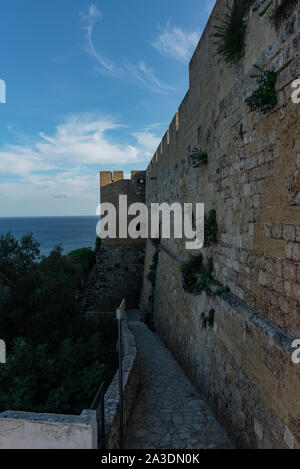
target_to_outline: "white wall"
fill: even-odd
[[[96,412],[92,411],[85,411],[79,416],[69,416],[50,414],[38,414],[22,412],[7,412],[0,414],[0,449],[97,449],[97,437]]]

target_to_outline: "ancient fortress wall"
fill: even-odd
[[[139,307],[140,293],[142,286],[143,269],[145,250],[145,240],[141,239],[120,238],[117,229],[117,238],[103,240],[96,260],[96,264],[92,272],[89,283],[86,308],[89,312],[93,311],[98,312],[107,312],[114,311],[120,304],[123,298],[126,298],[126,303],[127,309],[135,309]],[[145,202],[145,171],[131,171],[131,179],[124,179],[123,171],[118,171],[112,172],[106,171],[100,173],[100,197],[101,203],[108,203],[113,204],[117,211],[117,225],[119,225],[119,195],[127,195],[127,200],[128,206],[136,202]]]
[[[276,448],[300,448],[300,366],[291,361],[293,338],[300,338],[300,107],[291,101],[291,81],[300,77],[300,8],[277,33],[271,26],[267,16],[261,18],[255,11],[250,15],[244,57],[239,67],[228,68],[213,58],[215,51],[210,37],[215,14],[223,14],[226,2],[219,0],[191,60],[189,70],[190,84],[189,89],[147,169],[146,176],[146,202],[205,202],[206,211],[216,209],[219,229],[218,242],[202,250],[204,257],[213,257],[215,278],[222,284],[230,287],[231,293],[218,297],[208,296],[205,292],[198,296],[187,293],[183,290],[179,264],[193,253],[186,251],[183,240],[161,240],[155,285],[154,316],[157,331],[207,398],[220,421],[225,425],[234,441],[241,447]],[[257,85],[251,75],[254,71],[253,63],[278,72],[277,90],[278,104],[268,115],[250,111],[245,101]],[[147,241],[142,302],[145,308],[152,308],[149,299],[152,287],[146,276],[156,248],[151,241]],[[190,154],[195,145],[208,154],[208,165],[198,169],[192,168]],[[207,313],[212,307],[215,311],[214,328],[202,329],[201,313]]]

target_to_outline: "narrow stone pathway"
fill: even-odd
[[[209,449],[232,448],[232,445],[225,432],[215,419],[207,404],[202,400],[197,390],[191,383],[168,349],[164,346],[157,335],[149,330],[143,322],[133,321],[128,324],[134,335],[136,342],[142,382],[127,429],[125,443],[125,449]]]

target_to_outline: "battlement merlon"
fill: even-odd
[[[144,182],[143,180],[145,177],[146,170],[132,170],[131,173],[131,178],[129,179],[124,179],[124,172],[122,171],[101,171],[100,174],[100,188],[104,187],[111,184],[115,183],[119,181],[130,181],[134,183],[139,182]]]
[[[113,171],[115,172],[107,171],[101,171],[100,174],[100,187],[103,187],[107,185],[111,184],[120,180],[123,180],[124,176],[123,171]]]

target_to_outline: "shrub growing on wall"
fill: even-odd
[[[191,152],[192,166],[195,168],[199,168],[207,164],[208,162],[208,157],[207,153],[204,152],[199,149],[200,148],[195,147],[192,153]]]
[[[276,72],[269,70],[264,70],[257,66],[254,66],[259,70],[260,74],[252,77],[257,78],[258,87],[249,98],[245,99],[252,112],[253,111],[258,110],[265,114],[269,112],[277,103],[277,98],[275,86],[277,80],[277,76]]]
[[[282,25],[290,16],[296,7],[298,3],[298,0],[281,0],[281,2],[275,8],[272,12],[270,16],[270,19],[276,30],[280,30],[279,29]]]
[[[210,210],[210,212],[204,216],[204,247],[206,247],[213,243],[217,241],[218,227],[216,212],[215,210]]]
[[[187,261],[180,265],[180,270],[182,274],[183,278],[183,286],[186,291],[190,293],[197,294],[201,294],[204,290],[208,290],[209,286],[213,280],[212,271],[213,273],[213,261],[210,257],[205,265],[203,256],[200,252],[200,254],[190,257]]]
[[[246,16],[251,6],[254,2],[254,0],[234,0],[231,7],[227,5],[227,10],[223,17],[217,16],[216,19],[215,31],[212,35],[216,49],[216,56],[229,65],[234,65],[238,63],[244,55],[246,30],[247,28]]]
[[[200,317],[202,324],[202,329],[206,329],[208,324],[209,328],[213,328],[214,324],[215,309],[211,309],[207,315],[203,312]]]

